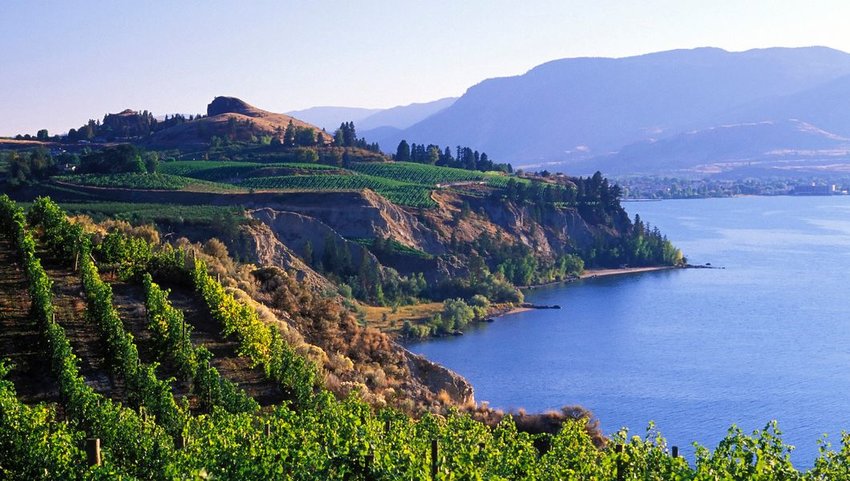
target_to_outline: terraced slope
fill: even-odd
[[[28,292],[28,285],[23,268],[19,263],[9,242],[4,237],[0,242],[0,353],[14,364],[8,378],[14,383],[18,398],[27,403],[46,402],[55,402],[59,400],[58,385],[51,375],[49,362],[44,353],[45,349],[40,342],[41,335],[29,311],[31,302]]]
[[[127,397],[123,379],[117,378],[111,374],[111,368],[107,361],[106,345],[102,340],[96,323],[87,318],[83,287],[78,273],[74,272],[72,267],[66,267],[64,260],[57,259],[50,251],[40,251],[38,255],[47,274],[54,283],[53,291],[56,320],[64,329],[74,352],[80,360],[80,372],[87,384],[98,393],[117,401],[126,401]]]
[[[236,351],[239,343],[231,338],[221,338],[222,326],[212,316],[207,307],[191,290],[178,286],[164,286],[172,290],[169,299],[174,307],[183,311],[185,320],[192,325],[193,329],[191,336],[193,344],[203,346],[209,350],[214,356],[210,364],[216,368],[222,377],[236,384],[262,406],[266,406],[279,403],[285,398],[278,385],[268,380],[260,367],[252,368],[247,358],[239,356]]]

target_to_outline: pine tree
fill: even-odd
[[[406,140],[402,140],[398,145],[395,160],[401,162],[409,162],[411,159],[411,150],[409,145]]]

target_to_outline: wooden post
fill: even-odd
[[[185,449],[188,444],[188,441],[186,437],[182,435],[180,435],[175,437],[175,448],[179,450]]]
[[[212,390],[208,388],[208,408],[210,413],[212,413],[213,409],[212,402]],[[208,359],[206,363],[207,367],[207,374],[206,374],[208,378],[207,380],[208,384],[211,384],[210,363]]]
[[[365,474],[365,479],[370,480],[375,479],[372,475],[372,467],[374,460],[374,453],[370,450],[369,454],[366,455],[365,460],[365,470],[364,468]]]
[[[437,481],[438,465],[438,442],[436,439],[431,441],[431,472],[432,480]]]
[[[389,432],[391,427],[391,422],[389,418],[385,420],[384,431],[384,433],[386,436]]]
[[[270,423],[266,423],[264,429],[264,433],[266,437],[270,437],[271,435],[271,427]]]
[[[616,477],[617,481],[624,481],[624,467],[622,459],[623,445],[619,444],[615,446],[615,452],[618,454],[616,464],[617,465],[616,470],[617,470]]]
[[[673,458],[677,458],[679,455],[679,451],[678,446],[672,446],[672,456]]]
[[[88,438],[86,441],[86,449],[87,461],[89,466],[101,466],[100,438]]]

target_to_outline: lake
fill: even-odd
[[[500,408],[523,408],[536,412],[578,403],[594,412],[606,434],[628,425],[631,433],[644,435],[649,420],[692,461],[694,440],[713,449],[732,423],[747,431],[763,428],[770,419],[777,419],[786,443],[797,446],[792,457],[797,467],[810,467],[818,451],[818,440],[826,432],[834,446],[840,446],[840,430],[850,430],[850,316],[847,303],[850,290],[850,197],[743,197],[737,198],[624,203],[627,211],[660,228],[685,254],[692,264],[710,264],[724,269],[684,269],[591,279],[526,292],[529,303],[562,305],[562,310],[539,310],[505,316],[459,336],[414,344],[409,348],[451,368],[467,378],[475,387],[476,399]]]

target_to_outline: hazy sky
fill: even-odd
[[[485,78],[520,74],[541,63],[558,58],[581,56],[625,56],[669,49],[714,46],[735,50],[774,46],[823,45],[850,52],[850,2],[843,0],[777,0],[503,1],[499,0],[413,1],[137,1],[37,1],[1,0],[0,15],[0,134],[33,133],[47,127],[52,134],[82,125],[86,120],[128,108],[150,110],[156,114],[205,112],[206,104],[216,95],[234,95],[267,110],[282,112],[317,105],[385,107],[458,95]]]

